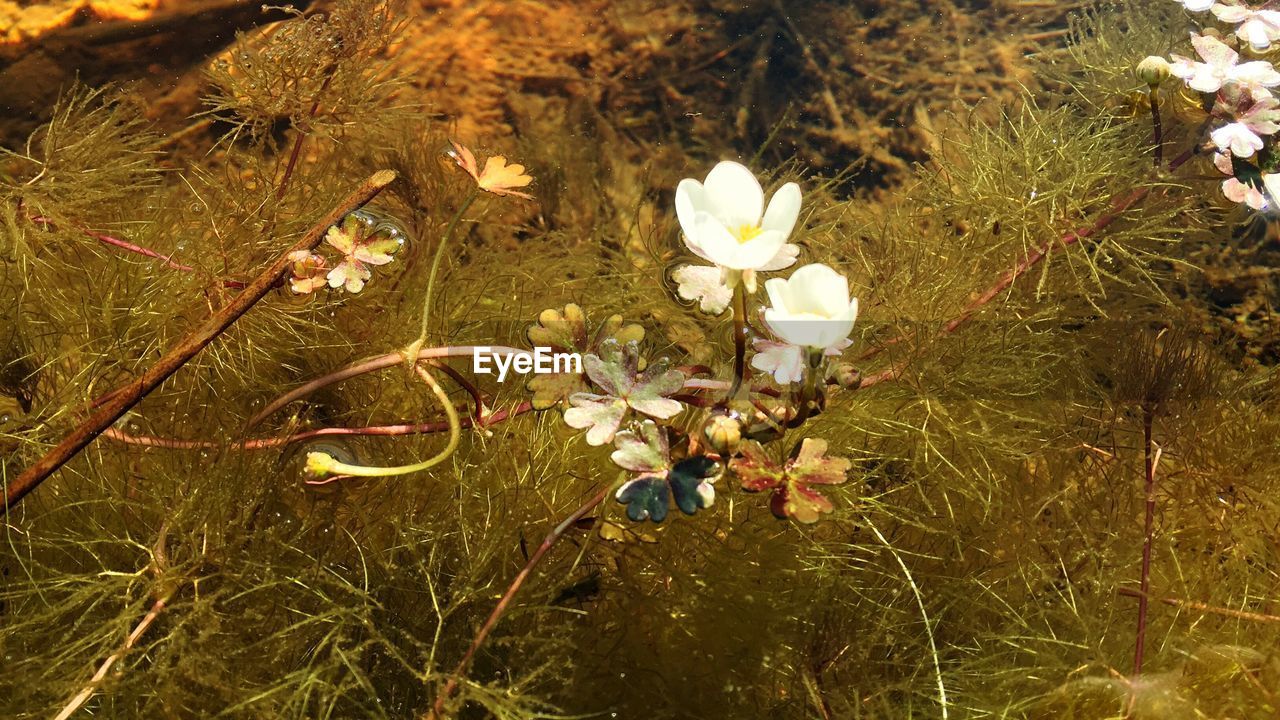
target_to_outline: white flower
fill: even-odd
[[[1211,140],[1220,150],[1229,151],[1238,157],[1247,158],[1263,148],[1262,136],[1275,134],[1280,128],[1280,101],[1266,93],[1260,97],[1255,98],[1246,93],[1223,92],[1229,108],[1233,103],[1237,109],[1234,112],[1227,110],[1237,120],[1212,131]],[[1218,108],[1219,112],[1224,104],[1220,102]]]
[[[1267,9],[1255,10],[1242,5],[1226,5],[1218,2],[1212,8],[1214,15],[1221,21],[1238,25],[1235,32],[1239,39],[1248,43],[1256,51],[1264,51],[1270,48],[1271,44],[1280,39],[1280,11]]]
[[[702,183],[692,179],[683,179],[676,189],[675,206],[686,244],[698,256],[730,271],[757,271],[776,266],[788,238],[797,220],[801,203],[800,188],[794,183],[787,183],[774,194],[766,210],[761,186],[748,169],[737,162],[723,161],[716,165]]]
[[[1272,87],[1280,85],[1280,75],[1270,63],[1265,61],[1254,61],[1238,64],[1239,54],[1217,39],[1209,36],[1197,35],[1192,33],[1191,42],[1204,62],[1196,62],[1178,55],[1172,55],[1171,73],[1187,82],[1190,87],[1199,92],[1213,93],[1219,91],[1224,84],[1237,83],[1246,87]]]
[[[1209,9],[1214,4],[1214,0],[1176,0],[1181,4],[1189,11],[1194,12],[1202,12]]]
[[[825,264],[811,264],[799,268],[786,280],[777,278],[767,281],[765,285],[771,304],[765,311],[765,321],[775,335],[791,344],[824,351],[846,339],[853,328],[858,309],[857,298],[850,299],[847,279]]]

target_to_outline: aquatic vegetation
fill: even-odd
[[[929,121],[927,161],[883,199],[849,195],[850,181],[773,160],[792,146],[636,146],[608,122],[519,138],[475,117],[456,141],[406,105],[405,81],[389,70],[399,11],[350,0],[304,14],[215,58],[204,91],[217,121],[201,139],[209,155],[187,170],[114,94],[73,92],[25,148],[6,155],[0,176],[0,338],[0,446],[7,507],[0,558],[0,713],[7,716],[230,717],[944,717],[1274,716],[1277,703],[1275,543],[1280,426],[1274,369],[1240,364],[1206,335],[1185,291],[1188,246],[1214,234],[1216,185],[1196,185],[1207,144],[1245,202],[1268,208],[1273,117],[1267,68],[1226,31],[1189,40],[1176,21],[1193,2],[1106,6],[1074,20],[1071,46],[1035,60],[1047,88],[1013,103]],[[755,52],[763,58],[741,79],[784,62],[769,47],[829,48],[813,27],[850,9],[764,3],[754,10],[770,24]],[[476,60],[512,18],[476,12],[452,71],[460,97],[508,89],[503,74]],[[572,74],[562,46],[512,37],[531,65],[506,64],[524,82],[539,61]],[[583,361],[521,377],[545,349]],[[510,10],[515,19],[573,14],[532,2]],[[508,379],[476,368],[500,360]]]

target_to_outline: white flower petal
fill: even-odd
[[[797,221],[801,205],[801,192],[799,186],[792,181],[784,185],[772,196],[760,224],[762,230],[771,230],[780,232],[784,237],[789,237]]]
[[[678,184],[675,195],[675,206],[678,220],[683,231],[686,244],[693,252],[698,253],[697,241],[695,229],[695,214],[700,210],[706,211],[707,204],[704,189],[701,183],[692,179],[684,179]]]
[[[1276,203],[1280,201],[1280,173],[1262,174],[1262,180],[1268,196],[1266,199],[1267,206],[1274,208]]]
[[[786,243],[781,247],[776,255],[769,262],[757,269],[764,272],[781,270],[791,266],[795,263],[800,250],[799,246],[790,243]]]
[[[695,215],[693,235],[697,240],[701,256],[720,266],[736,269],[744,269],[738,257],[741,245],[718,218],[705,211],[699,211]]]
[[[1250,17],[1251,13],[1249,9],[1245,7],[1237,5],[1225,5],[1218,3],[1212,6],[1212,13],[1220,20],[1227,23],[1236,24],[1242,22]]]
[[[732,290],[722,282],[720,268],[713,266],[704,266],[684,265],[674,271],[672,277],[679,283],[677,291],[681,298],[691,301],[698,301],[700,310],[713,315],[719,315],[726,309],[732,299]]]
[[[776,231],[764,230],[751,239],[739,244],[736,261],[737,267],[730,265],[733,269],[754,270],[771,262],[777,255],[786,241],[786,236]]]
[[[763,372],[770,373],[778,384],[796,383],[802,381],[805,364],[805,351],[801,346],[758,339],[753,344],[756,352],[751,361],[752,367]]]
[[[764,205],[763,192],[759,183],[749,169],[739,163],[731,161],[722,161],[715,166],[708,175],[703,185],[706,195],[707,207],[698,209],[707,211],[717,216],[726,227],[733,229],[744,225],[754,227],[760,223]]]
[[[1230,78],[1246,85],[1258,85],[1264,87],[1274,87],[1280,84],[1280,74],[1269,61],[1251,61],[1236,66],[1231,70]]]

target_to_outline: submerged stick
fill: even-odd
[[[138,378],[111,394],[109,399],[38,461],[20,474],[5,489],[5,510],[10,509],[48,477],[209,344],[268,293],[290,265],[289,254],[299,250],[310,251],[318,245],[329,228],[349,213],[365,205],[397,176],[392,170],[382,170],[372,175],[291,247],[282,253],[227,305],[182,340]]]
[[[524,567],[512,582],[479,631],[468,649],[453,671],[445,686],[437,697],[430,712],[426,715],[426,720],[441,720],[444,716],[444,705],[456,691],[462,675],[466,670],[471,660],[505,612],[510,603],[534,568],[542,558],[564,535],[574,524],[603,501],[611,490],[611,486],[607,485],[583,505],[553,528],[529,559]]]
[[[106,678],[111,668],[129,652],[148,629],[165,609],[170,596],[166,596],[156,600],[146,614],[135,626],[125,640],[121,648],[104,660],[86,686],[72,698],[54,720],[66,720],[70,717],[94,695],[98,688]]]

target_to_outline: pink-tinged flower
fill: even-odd
[[[403,236],[395,229],[384,223],[379,223],[376,217],[364,211],[356,211],[347,215],[340,224],[330,227],[325,238],[328,244],[343,254],[344,259],[327,274],[328,285],[333,288],[344,287],[348,292],[359,293],[372,273],[368,266],[379,266],[389,264],[393,259],[392,255],[404,244]]]
[[[1185,7],[1189,12],[1202,12],[1210,9],[1213,5],[1215,0],[1177,0],[1177,2]]]
[[[1225,197],[1233,202],[1243,203],[1254,210],[1259,211],[1266,209],[1268,205],[1265,195],[1255,186],[1241,181],[1234,176],[1222,182],[1222,190]]]
[[[1268,94],[1255,98],[1248,93],[1224,92],[1227,101],[1234,100],[1238,109],[1232,113],[1236,121],[1215,129],[1211,134],[1211,140],[1220,150],[1229,151],[1238,157],[1248,158],[1263,147],[1262,136],[1275,134],[1280,128],[1280,101]]]
[[[798,345],[758,338],[752,342],[756,353],[752,358],[751,365],[755,369],[771,374],[776,382],[781,385],[801,382],[807,363],[808,349]],[[852,344],[852,340],[846,338],[822,351],[825,357],[838,357]]]
[[[1274,87],[1280,84],[1280,73],[1267,61],[1253,61],[1238,64],[1239,54],[1216,38],[1192,33],[1191,38],[1193,46],[1204,62],[1196,62],[1180,55],[1172,55],[1171,73],[1187,82],[1188,86],[1199,92],[1213,93],[1219,91],[1225,84],[1236,83],[1247,88],[1260,87]]]
[[[1223,126],[1212,131],[1210,137],[1215,146],[1224,151],[1229,151],[1238,157],[1245,158],[1250,157],[1263,148],[1263,140],[1247,124],[1240,122],[1235,122]]]
[[[305,250],[291,252],[288,257],[291,262],[290,287],[296,294],[308,294],[327,285],[327,262],[325,258]]]
[[[1237,25],[1235,33],[1240,40],[1248,43],[1256,51],[1264,51],[1270,48],[1271,44],[1280,39],[1280,11],[1269,9],[1252,9],[1243,5],[1229,5],[1217,2],[1212,8],[1214,15],[1223,22]]]

